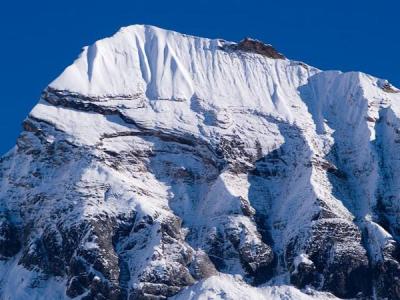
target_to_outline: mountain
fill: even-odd
[[[0,159],[0,299],[163,299],[171,296],[177,299],[320,299],[351,298],[400,299],[400,92],[387,81],[358,72],[321,71],[302,62],[287,59],[270,45],[249,38],[238,43],[189,36],[151,26],[137,25],[123,28],[113,36],[84,48],[78,58],[44,90],[39,101],[24,122],[16,146]]]

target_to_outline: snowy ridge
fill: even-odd
[[[197,283],[193,287],[185,289],[182,293],[172,298],[176,300],[215,299],[232,299],[255,300],[269,299],[270,300],[290,299],[305,300],[318,299],[322,300],[333,299],[338,299],[330,294],[316,292],[311,290],[306,291],[306,293],[303,293],[291,286],[268,286],[256,288],[250,286],[242,282],[238,279],[228,275],[220,275],[218,276],[211,277],[203,282]]]
[[[22,283],[11,283],[5,275],[0,278],[0,299],[24,299],[29,293],[35,300],[53,289],[53,299],[162,299],[173,296],[179,299],[219,298],[224,299],[317,299],[370,297],[400,299],[398,244],[400,228],[399,211],[398,150],[400,138],[400,92],[386,81],[358,72],[322,71],[302,63],[286,59],[270,46],[254,40],[245,44],[194,37],[145,25],[124,27],[113,36],[84,48],[77,60],[46,88],[39,102],[29,114],[15,148],[0,160],[0,267],[2,274],[15,274]]]

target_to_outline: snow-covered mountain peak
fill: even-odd
[[[191,135],[209,137],[221,129],[232,133],[235,118],[232,114],[243,111],[275,116],[292,123],[299,117],[303,123],[305,117],[297,112],[296,107],[304,105],[296,90],[300,86],[306,84],[308,78],[320,71],[304,64],[286,59],[270,46],[255,40],[246,39],[238,43],[195,37],[144,25],[135,25],[123,28],[110,38],[103,39],[84,49],[78,59],[50,84],[45,93],[60,94],[69,94],[68,101],[93,102],[115,109],[147,128],[168,128]],[[30,115],[45,120],[52,111],[40,103]],[[69,125],[75,122],[64,115],[59,126],[73,128]],[[70,133],[74,138],[78,134]],[[208,126],[212,124],[219,126]]]
[[[257,46],[262,44],[253,40],[247,40],[243,43],[246,47],[239,48],[236,55],[230,55],[236,44],[223,41],[189,36],[151,26],[137,25],[123,28],[110,38],[103,39],[84,49],[78,59],[70,66],[54,81],[49,85],[56,90],[65,90],[93,97],[101,98],[111,96],[136,97],[139,93],[146,95],[150,100],[163,99],[182,101],[188,100],[195,95],[204,99],[210,99],[219,93],[225,99],[234,98],[230,101],[244,101],[244,98],[256,98],[252,101],[261,101],[268,100],[270,92],[274,87],[274,82],[260,79],[261,82],[253,81],[255,74],[262,72],[268,73],[271,69],[279,69],[274,72],[278,78],[280,72],[290,72],[291,63],[287,60],[273,59],[268,59],[266,55],[250,54],[252,43]],[[247,59],[243,53],[240,49],[246,49],[248,57],[254,59]],[[299,84],[297,81],[291,84]]]
[[[359,72],[322,71],[303,63],[287,59],[270,45],[249,38],[236,43],[189,36],[151,26],[137,25],[123,28],[113,36],[85,47],[78,59],[44,90],[40,100],[26,119],[16,147],[0,160],[0,299],[39,299],[44,294],[53,299],[163,299],[176,295],[177,299],[285,297],[303,299],[343,298],[375,296],[400,299],[400,264],[398,259],[400,230],[400,180],[398,175],[400,143],[400,92],[388,82]]]

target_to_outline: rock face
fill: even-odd
[[[238,50],[246,52],[259,54],[273,59],[285,59],[285,56],[280,53],[270,45],[262,43],[262,42],[252,39],[248,38],[245,38],[237,44],[231,45],[231,49],[236,50]]]
[[[178,299],[226,298],[274,299],[280,295],[290,299],[375,298],[400,299],[400,175],[400,93],[387,82],[362,73],[325,72],[285,58],[270,46],[248,39],[237,43],[193,37],[149,26],[131,26],[84,49],[78,59],[44,90],[40,100],[25,121],[17,145],[0,160],[0,299],[9,299],[163,299],[174,296]]]

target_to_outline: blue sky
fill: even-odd
[[[304,61],[321,69],[360,70],[388,80],[400,87],[400,59],[399,16],[400,6],[397,1],[346,0],[293,1],[277,0],[272,1],[240,0],[220,1],[216,0],[180,1],[123,0],[93,1],[86,0],[52,1],[43,0],[33,1],[14,1],[3,1],[0,5],[0,57],[1,61],[0,82],[0,154],[4,153],[12,147],[21,129],[21,123],[38,100],[41,90],[65,68],[79,53],[83,46],[114,33],[119,27],[134,24],[150,24],[194,35],[237,41],[247,36],[259,39],[272,44],[289,58]]]

